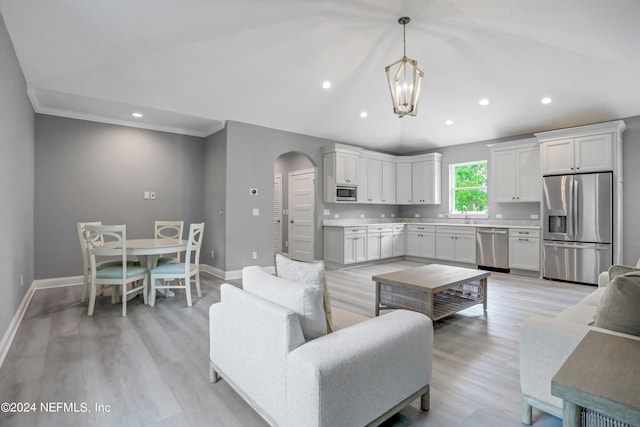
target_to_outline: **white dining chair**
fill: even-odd
[[[182,239],[184,223],[183,221],[163,221],[155,220],[155,239]],[[167,263],[180,263],[180,252],[177,252],[175,256],[163,256],[158,259],[157,264],[159,265]]]
[[[150,276],[151,286],[149,298],[149,302],[152,307],[155,305],[156,293],[156,289],[171,289],[184,288],[186,294],[187,306],[192,306],[191,287],[191,278],[194,277],[198,297],[201,298],[201,292],[199,270],[200,251],[203,237],[204,223],[199,223],[190,225],[187,247],[183,263],[171,263],[159,265],[150,271]],[[176,284],[171,284],[174,280]],[[194,255],[192,263],[192,254]]]
[[[77,230],[81,248],[83,264],[83,290],[81,299],[82,303],[86,300],[90,285],[91,269],[87,242],[85,238],[85,229],[87,225],[102,225],[102,221],[96,221],[92,222],[77,222]],[[106,266],[115,265],[119,265],[121,261],[108,260],[100,262],[96,265],[97,270]],[[93,242],[97,245],[101,245],[103,242],[99,236],[96,236],[97,241]],[[118,294],[114,293],[112,302],[115,302],[117,295]]]
[[[144,302],[147,303],[148,285],[147,278],[148,268],[138,265],[131,265],[127,263],[126,239],[126,225],[85,225],[85,240],[87,241],[91,272],[90,277],[90,286],[88,310],[88,317],[93,315],[96,299],[97,287],[113,286],[121,290],[122,310],[122,316],[126,316],[127,296],[135,293],[142,292]],[[116,257],[120,264],[97,268],[99,261],[109,257]],[[141,281],[143,285],[133,285],[130,289],[128,284],[132,284]]]

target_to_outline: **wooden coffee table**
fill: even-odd
[[[491,274],[486,271],[434,264],[373,276],[372,280],[376,282],[375,313],[377,317],[382,309],[393,309],[402,308],[422,312],[435,321],[475,305],[482,303],[485,312],[487,308],[487,279]]]

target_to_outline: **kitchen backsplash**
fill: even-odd
[[[460,218],[453,219],[447,218],[363,218],[361,219],[325,219],[321,222],[323,226],[341,226],[364,225],[373,224],[396,223],[425,223],[448,224],[465,224],[464,219]],[[502,226],[540,227],[540,220],[510,220],[488,219],[470,219],[470,224],[478,224]]]

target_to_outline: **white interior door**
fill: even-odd
[[[315,187],[315,181],[316,169],[309,169],[289,172],[288,178],[289,188],[288,196],[289,200],[289,257],[293,259],[304,261],[314,261]]]
[[[274,203],[273,207],[274,225],[274,233],[273,237],[274,253],[282,253],[282,174],[274,174]]]

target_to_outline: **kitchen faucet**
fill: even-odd
[[[464,215],[464,222],[465,224],[469,224],[468,211],[467,207],[463,205],[462,208],[462,212]]]

